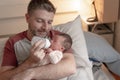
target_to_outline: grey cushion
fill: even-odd
[[[88,54],[90,58],[93,58],[101,62],[110,63],[116,61],[120,59],[120,55],[107,41],[102,37],[96,34],[89,32],[84,32],[86,42],[88,51]]]
[[[115,62],[107,63],[106,64],[109,69],[110,70],[115,73],[119,75],[120,77],[120,66],[119,68],[120,64],[120,59],[116,61]]]
[[[86,41],[86,43],[88,51],[89,58],[92,58],[101,62],[105,63],[109,69],[110,70],[115,73],[119,75],[120,77],[120,66],[119,68],[120,64],[120,55],[107,41],[102,37],[96,34],[89,32],[84,32],[85,37]]]

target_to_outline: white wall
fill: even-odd
[[[0,37],[1,35],[14,34],[20,32],[28,28],[27,27],[27,26],[24,16],[26,12],[27,8],[27,4],[28,4],[30,0],[0,0],[0,11],[1,9],[0,14]],[[51,0],[56,7],[57,8],[57,12],[55,16],[54,22],[53,23],[54,25],[62,23],[64,23],[73,19],[80,13],[78,13],[79,7],[79,0]]]
[[[114,39],[115,41],[114,42],[114,46],[116,50],[120,53],[120,20],[119,20],[116,25],[115,28],[115,33],[114,37],[115,35]]]
[[[1,9],[0,14],[0,35],[12,34],[17,33],[21,31],[26,29],[27,27],[27,25],[25,21],[24,15],[26,12],[26,8],[29,1],[30,0],[0,0],[0,11]]]

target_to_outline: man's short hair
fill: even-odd
[[[31,0],[28,6],[27,10],[28,14],[32,14],[33,11],[37,9],[41,9],[46,10],[46,11],[55,13],[56,11],[56,10],[53,4],[48,0]]]

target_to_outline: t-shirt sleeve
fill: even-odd
[[[3,58],[1,66],[17,66],[17,61],[14,49],[14,43],[10,40],[8,40],[5,45],[4,50]]]

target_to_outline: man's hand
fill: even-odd
[[[44,53],[43,47],[45,43],[42,42],[44,41],[39,40],[41,41],[36,42],[32,47],[30,53],[30,57],[29,55],[28,61],[32,63],[33,64],[35,65],[31,67],[33,67],[37,66],[40,62],[45,56],[45,51]]]

